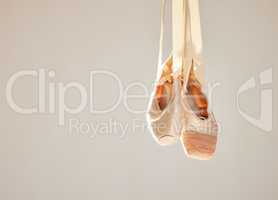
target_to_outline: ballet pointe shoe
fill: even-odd
[[[161,74],[159,82],[157,86],[155,86],[155,90],[153,95],[151,98],[151,103],[147,115],[148,122],[150,126],[150,129],[155,140],[161,145],[170,145],[176,143],[178,140],[180,135],[177,132],[175,126],[175,121],[174,117],[176,108],[175,105],[175,100],[174,81],[172,69],[172,56],[170,56],[163,65],[163,70]]]
[[[208,102],[206,97],[202,91],[202,87],[200,83],[195,76],[192,63],[186,87],[186,94],[182,93],[183,94],[182,102],[184,110],[184,127],[180,139],[183,147],[187,156],[194,159],[203,160],[208,160],[212,158],[216,150],[218,126],[213,114],[208,112]]]

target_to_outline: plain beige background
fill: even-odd
[[[201,0],[201,12],[207,72],[207,81],[221,83],[214,95],[213,106],[215,114],[222,127],[216,158],[206,163],[186,158],[180,145],[163,148],[156,144],[148,131],[131,131],[122,139],[117,131],[110,134],[98,134],[92,140],[88,135],[69,132],[67,126],[61,128],[57,124],[57,116],[43,114],[23,115],[15,113],[7,104],[5,96],[6,83],[12,74],[22,69],[54,69],[56,73],[55,81],[67,82],[75,80],[89,87],[89,70],[108,70],[117,74],[126,86],[133,82],[138,81],[148,86],[150,92],[152,81],[155,77],[158,51],[160,0],[78,0],[0,0],[0,88],[1,96],[0,109],[1,113],[0,144],[0,199],[6,200],[115,199],[141,199],[164,200],[168,199],[213,200],[247,200],[278,200],[278,169],[277,100],[278,4],[276,0]],[[237,90],[244,82],[271,67],[273,68],[273,103],[273,132],[266,133],[247,122],[238,112],[235,101]],[[145,114],[130,114],[122,104],[114,111],[104,115],[90,114],[88,108],[76,116],[67,116],[67,120],[71,118],[78,118],[84,121],[96,122],[101,121],[106,122],[111,118],[131,125],[134,118],[145,122]],[[99,107],[109,104],[117,92],[116,86],[101,78],[94,89],[94,96]],[[260,89],[256,88],[242,96],[241,103],[250,115],[259,116]],[[31,80],[25,79],[15,88],[16,98],[23,105],[29,105],[34,98]],[[147,107],[148,99],[141,99],[130,103],[135,107],[141,109]],[[78,102],[78,96],[70,95],[66,97],[69,104]],[[135,93],[143,92],[140,88]]]

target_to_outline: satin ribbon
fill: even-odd
[[[184,71],[188,76],[192,63],[192,59],[196,68],[195,72],[198,79],[202,84],[204,81],[204,69],[202,59],[202,34],[200,21],[199,0],[172,0],[172,44],[173,48],[172,52],[173,60],[173,74],[178,73],[182,65]],[[165,12],[166,0],[161,0],[161,24],[159,48],[158,66],[156,82],[158,83],[162,73],[164,65],[163,61],[163,50],[164,34]]]

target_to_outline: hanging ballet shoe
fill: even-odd
[[[183,111],[181,121],[182,119],[183,126],[181,135],[180,139],[183,146],[186,154],[191,158],[202,160],[208,160],[212,158],[215,152],[216,148],[217,140],[218,126],[213,114],[213,113],[208,111],[208,102],[202,90],[202,86],[197,79],[194,73],[194,63],[192,63],[189,76],[187,81],[183,80],[180,85],[181,85],[181,103]]]
[[[150,126],[150,128],[155,139],[160,145],[170,145],[175,143],[178,141],[179,137],[178,121],[176,117],[176,112],[177,112],[175,104],[175,99],[176,95],[175,90],[175,82],[172,69],[172,55],[166,61],[164,65],[162,73],[160,79],[152,96],[149,106],[147,116],[147,120]]]

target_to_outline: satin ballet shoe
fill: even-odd
[[[175,95],[176,97],[175,88],[175,82],[172,69],[172,56],[170,56],[163,65],[163,71],[157,86],[151,98],[151,102],[148,109],[147,118],[153,136],[157,142],[161,145],[168,145],[175,144],[178,140],[180,135],[177,129],[177,121],[175,115],[176,110],[175,101]]]
[[[189,77],[187,81],[181,82],[181,102],[183,111],[182,118],[183,127],[180,139],[183,146],[186,154],[191,158],[202,160],[208,160],[212,158],[215,152],[216,148],[217,141],[218,127],[217,123],[212,112],[208,112],[208,102],[202,90],[202,86],[197,79],[194,73],[193,66],[193,62],[192,64]],[[186,86],[182,84],[187,82]]]

